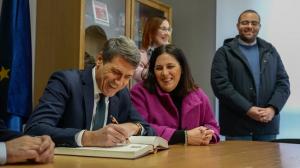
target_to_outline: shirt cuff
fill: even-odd
[[[79,147],[80,147],[84,146],[82,144],[82,139],[83,133],[86,131],[84,130],[81,131],[75,134],[75,141]]]
[[[141,129],[141,135],[144,135],[146,133],[144,128],[141,124],[142,131]]]
[[[4,142],[0,142],[0,165],[1,165],[5,164],[7,160],[7,156],[6,145]]]

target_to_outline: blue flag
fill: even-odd
[[[22,121],[28,117],[32,109],[32,65],[30,19],[29,0],[3,0],[0,21],[0,104],[0,117],[6,119],[7,126],[11,129],[17,131],[21,131],[22,125]]]

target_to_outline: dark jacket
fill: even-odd
[[[213,60],[211,74],[211,84],[214,92],[219,101],[219,119],[222,135],[236,136],[253,134],[262,135],[279,134],[279,113],[286,102],[290,94],[289,78],[279,55],[275,48],[269,43],[257,37],[257,42],[259,50],[260,66],[260,82],[259,93],[256,93],[255,82],[247,60],[238,47],[238,36],[235,38],[224,40],[224,45],[217,50]],[[272,106],[276,109],[276,114],[272,121],[268,123],[257,122],[246,115],[251,106],[265,107]],[[258,97],[258,102],[256,101]]]
[[[75,139],[75,134],[84,129],[89,129],[91,124],[94,101],[94,91],[92,75],[92,68],[87,69],[82,71],[72,70],[57,72],[51,76],[43,95],[40,99],[39,103],[30,117],[25,129],[26,133],[33,135],[41,135],[45,134],[51,136],[57,147],[58,146],[77,146]],[[145,129],[145,135],[154,135],[153,129],[145,122],[143,120],[131,103],[128,89],[124,88],[115,95],[109,98],[109,107],[108,116],[113,115],[120,123],[129,122],[140,122]],[[111,119],[107,119],[108,123],[110,123]]]

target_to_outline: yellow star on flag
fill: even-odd
[[[1,81],[6,78],[9,79],[8,72],[11,70],[7,69],[4,69],[6,68],[2,66],[0,70],[0,81]]]

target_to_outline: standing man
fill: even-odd
[[[43,95],[40,99],[39,103],[32,114],[25,129],[26,133],[33,135],[41,135],[43,134],[50,135],[57,146],[113,146],[125,142],[128,137],[134,135],[154,135],[153,131],[148,124],[144,122],[133,106],[130,100],[129,92],[126,86],[131,78],[140,60],[140,56],[139,51],[133,41],[125,37],[111,39],[106,42],[102,51],[96,59],[95,66],[84,70],[71,70],[56,72],[51,76]],[[120,123],[112,125],[112,121]]]
[[[279,122],[280,118],[279,113],[286,102],[290,94],[289,78],[279,55],[275,48],[270,44],[257,36],[261,26],[259,14],[253,10],[246,10],[240,14],[237,24],[239,35],[234,38],[226,39],[223,46],[217,50],[213,60],[211,74],[211,84],[214,92],[219,101],[219,120],[222,135],[225,135],[226,140],[251,140],[266,141],[276,139],[276,136],[279,132]]]

